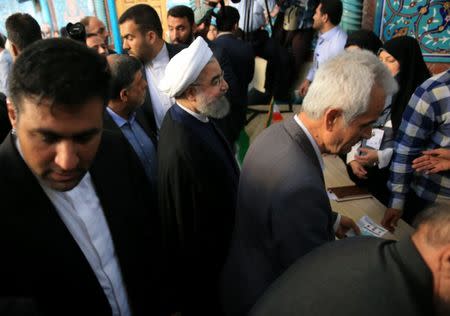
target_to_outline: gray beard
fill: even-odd
[[[204,102],[205,100],[202,95],[200,98],[200,104],[198,108],[199,112],[209,117],[219,119],[224,117],[229,113],[230,107],[229,101],[227,100],[225,96],[223,96],[213,101],[208,103]]]

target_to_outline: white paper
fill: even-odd
[[[380,237],[384,236],[387,232],[387,230],[381,226],[375,223],[369,216],[365,215],[356,223],[359,227],[362,235]]]
[[[378,150],[380,149],[384,133],[384,130],[377,128],[373,128],[372,131],[372,137],[369,139],[365,141],[367,147],[370,147],[376,150]]]

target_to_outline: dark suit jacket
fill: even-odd
[[[154,135],[158,135],[159,132],[156,123],[152,103],[151,97],[149,89],[147,89],[146,95],[144,103],[136,112],[141,112],[146,119],[147,120],[147,124],[150,128]],[[183,49],[188,46],[182,45],[175,45],[167,43],[166,44],[168,52],[169,58],[170,59]],[[148,81],[146,75],[145,69],[143,69],[144,78]]]
[[[248,86],[253,77],[255,65],[255,56],[251,44],[242,40],[238,39],[232,34],[222,34],[213,41],[215,47],[220,47],[225,50],[230,60],[232,69],[237,78],[239,86],[239,92],[245,104],[247,103],[247,96]]]
[[[103,290],[85,257],[35,177],[28,168],[15,147],[14,138],[10,135],[0,147],[0,191],[2,195],[2,208],[0,224],[0,248],[2,252],[0,263],[0,315],[22,315],[29,311],[33,311],[39,315],[111,315],[111,309]],[[166,306],[164,290],[162,285],[164,276],[160,238],[159,219],[155,203],[147,197],[145,185],[146,180],[142,170],[130,159],[129,148],[119,139],[104,131],[101,144],[90,170],[91,177],[105,215],[111,234],[129,299],[134,315],[165,315]]]
[[[250,316],[294,316],[298,315],[321,316],[335,315],[340,316],[354,315],[377,316],[396,316],[400,315],[423,316],[434,316],[433,299],[433,281],[431,272],[410,239],[398,242],[368,237],[356,237],[327,244],[315,250],[299,260],[286,271],[267,291],[261,298],[252,310]]]
[[[211,43],[211,47],[222,68],[229,87],[229,91],[227,96],[231,104],[230,113],[224,118],[217,121],[227,137],[232,144],[237,140],[240,132],[245,125],[246,117],[246,111],[248,103],[248,86],[253,77],[255,64],[255,56],[251,44],[238,39],[231,34],[223,34]]]
[[[280,123],[273,125],[261,133],[251,146],[245,158],[239,185],[235,230],[229,255],[224,270],[222,282],[222,302],[227,315],[245,315],[268,286],[296,260],[318,246],[334,239],[333,224],[336,217],[332,213],[324,183],[321,167],[312,145],[304,132],[293,118]]]

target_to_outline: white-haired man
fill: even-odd
[[[319,69],[302,106],[302,111],[292,119],[266,129],[254,142],[247,153],[242,170],[239,186],[235,228],[230,253],[225,266],[222,283],[222,299],[228,315],[245,315],[263,292],[288,266],[319,245],[343,236],[350,228],[359,231],[352,219],[332,212],[324,185],[322,153],[340,154],[348,152],[356,142],[371,135],[371,127],[383,109],[385,97],[395,91],[396,84],[387,70],[374,55],[366,51],[344,53],[326,63]]]
[[[164,78],[159,86],[160,90],[175,98],[177,103],[169,109],[161,126],[158,150],[158,193],[166,241],[173,258],[169,261],[179,266],[174,268],[175,280],[181,284],[181,310],[184,315],[221,315],[217,290],[219,276],[229,246],[234,218],[239,171],[230,148],[226,140],[209,118],[220,118],[226,115],[230,105],[225,97],[228,87],[219,64],[204,40],[199,36],[191,45],[173,57],[167,65]]]

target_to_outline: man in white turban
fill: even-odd
[[[161,127],[158,151],[158,191],[164,236],[171,255],[169,262],[174,265],[174,282],[179,290],[179,306],[183,315],[221,315],[218,296],[218,278],[226,256],[233,226],[239,171],[228,143],[209,117],[220,118],[227,114],[229,106],[225,97],[228,87],[219,64],[203,39],[199,37],[190,46],[174,56],[166,67],[165,76],[159,85],[160,90],[175,98],[177,103],[168,110]]]

